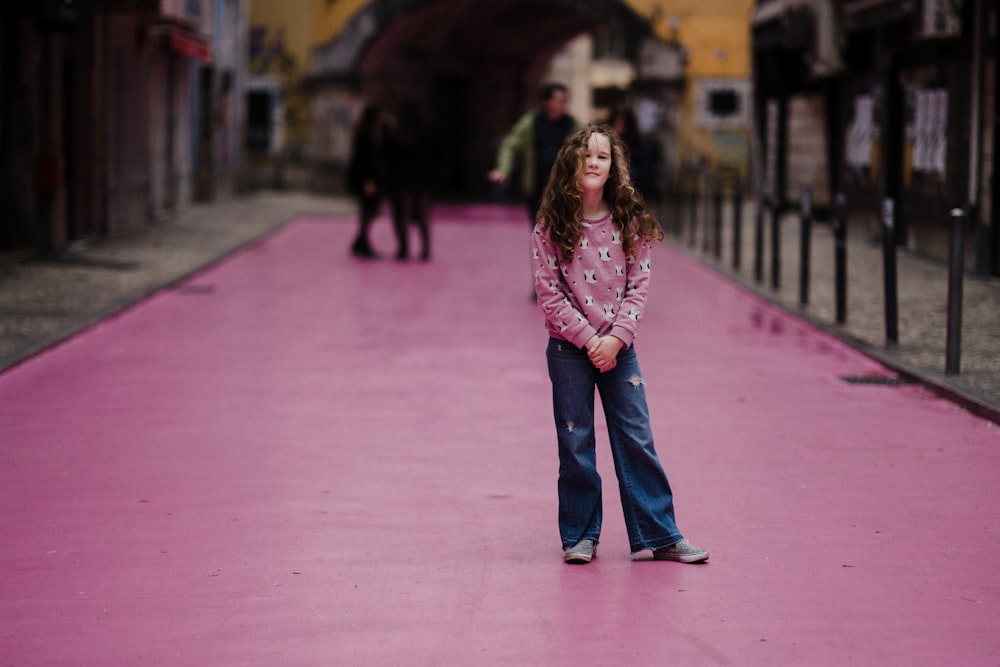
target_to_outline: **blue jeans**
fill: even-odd
[[[618,482],[626,527],[632,553],[669,546],[683,539],[675,522],[671,487],[654,448],[644,387],[634,347],[620,350],[615,369],[602,373],[591,364],[586,352],[567,342],[551,338],[546,352],[549,374],[552,384],[554,417],[558,440],[559,466],[558,492],[559,500],[559,528],[564,550],[582,539],[599,540],[602,523],[602,502],[601,479],[596,467],[596,448],[594,421],[595,386],[600,395],[608,427],[610,446]]]

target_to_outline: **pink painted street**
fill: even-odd
[[[688,539],[712,552],[708,564],[688,565],[630,557],[606,433],[598,431],[598,459],[604,481],[605,520],[598,555],[590,565],[564,564],[557,527],[557,458],[542,318],[531,297],[527,216],[521,208],[484,205],[435,209],[432,261],[396,262],[389,220],[380,217],[372,232],[381,259],[365,261],[349,257],[354,216],[302,216],[240,252],[0,374],[0,665],[318,665],[1000,665],[1000,429],[917,385],[874,381],[894,373],[838,340],[740,287],[666,242],[654,250],[651,295],[637,343],[658,451],[673,487],[679,526]]]

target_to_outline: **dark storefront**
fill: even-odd
[[[793,204],[805,172],[821,206],[829,193],[844,192],[852,228],[875,237],[881,228],[883,201],[893,199],[897,243],[936,260],[947,258],[950,212],[958,207],[966,212],[968,223],[967,264],[979,273],[997,273],[996,215],[991,204],[997,187],[992,164],[998,140],[994,125],[998,116],[995,41],[986,27],[995,23],[996,9],[984,0],[960,5],[944,0],[769,0],[756,8],[753,27],[758,127],[766,192],[784,207]],[[805,132],[820,133],[824,142],[803,142],[797,135]],[[813,114],[806,123],[795,116]],[[802,146],[812,147],[805,155]]]

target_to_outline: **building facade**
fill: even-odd
[[[48,0],[5,4],[0,12],[2,38],[0,104],[0,189],[5,216],[0,221],[0,251],[19,252],[28,250],[51,256],[63,253],[75,242],[102,235],[112,235],[172,215],[196,199],[208,199],[228,183],[239,158],[243,96],[234,93],[242,88],[246,19],[242,0]]]

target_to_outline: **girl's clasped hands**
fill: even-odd
[[[585,347],[589,358],[596,368],[603,373],[613,369],[616,366],[618,353],[625,344],[615,336],[608,335],[606,336],[594,335],[586,342]]]

